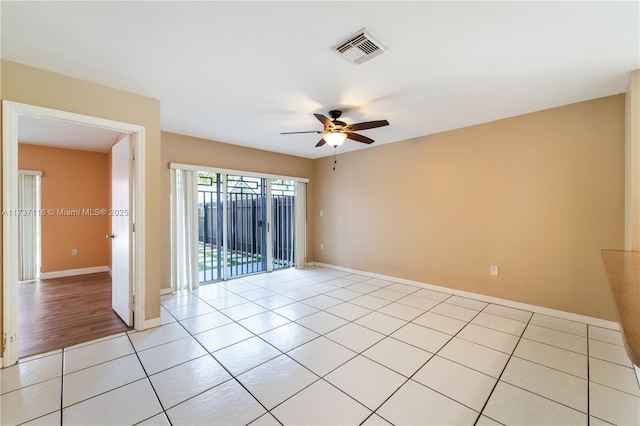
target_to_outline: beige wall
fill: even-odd
[[[42,170],[41,187],[41,208],[45,210],[54,209],[56,214],[41,216],[41,272],[48,272],[104,266],[109,265],[111,243],[104,237],[110,231],[110,216],[86,215],[68,216],[57,214],[58,210],[94,210],[103,208],[110,209],[108,161],[108,154],[104,153],[65,149],[25,144],[19,144],[18,157],[19,169]],[[78,256],[70,255],[73,248],[78,250]]]
[[[308,261],[313,261],[313,218],[311,214],[314,209],[314,160],[299,157],[243,147],[166,132],[162,132],[161,172],[162,202],[162,275],[162,288],[170,288],[170,263],[171,258],[170,239],[170,175],[169,162],[179,163],[243,171],[263,173],[294,177],[301,177],[310,179],[307,190],[307,207],[308,211],[307,228],[307,257]]]
[[[160,132],[160,103],[156,100],[10,62],[1,61],[0,98],[9,100],[141,125],[146,127],[146,308],[146,320],[159,316],[159,289],[169,287],[170,250],[169,245],[169,161],[310,178],[308,202],[308,261],[317,261],[380,273],[567,311],[615,321],[615,314],[600,257],[600,248],[624,248],[624,95],[618,95],[341,155],[334,173],[331,157],[312,160]],[[632,92],[638,100],[638,71],[633,75]],[[489,265],[500,266],[500,277],[489,277]],[[0,328],[2,303],[0,294]]]
[[[610,320],[617,319],[600,256],[602,248],[624,248],[624,95],[618,95],[346,154],[338,156],[337,169],[333,171],[330,157],[317,160],[315,166],[315,260],[321,262],[439,285]],[[489,276],[490,265],[499,265],[499,277]]]
[[[630,74],[630,78],[625,96],[625,149],[626,153],[625,180],[625,249],[638,251],[640,248],[640,70],[636,70]]]
[[[146,319],[158,318],[160,314],[160,269],[158,260],[161,256],[160,197],[160,101],[118,90],[11,62],[2,60],[0,67],[0,83],[2,99],[113,120],[144,126],[146,139],[145,175],[146,179],[145,214],[146,238],[145,268],[146,282]],[[0,299],[0,312],[2,304]]]

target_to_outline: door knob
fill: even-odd
[[[107,237],[105,238],[109,239],[113,239],[115,238],[115,234],[109,234],[105,236]]]

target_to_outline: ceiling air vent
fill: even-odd
[[[387,50],[387,46],[375,37],[367,29],[363,29],[350,37],[333,48],[348,60],[355,63],[360,64],[382,53]]]

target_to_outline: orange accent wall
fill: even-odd
[[[42,170],[43,174],[41,181],[41,208],[47,213],[41,217],[41,272],[48,272],[110,265],[110,245],[105,236],[110,231],[110,216],[90,215],[83,210],[110,209],[109,154],[103,153],[47,147],[20,143],[18,152],[20,169]],[[78,249],[78,256],[72,256],[72,249]]]

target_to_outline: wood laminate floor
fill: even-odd
[[[111,278],[107,272],[86,275],[52,279],[39,280],[19,283],[18,292],[19,340],[19,354],[20,358],[70,346],[131,329],[121,320],[111,307]]]

